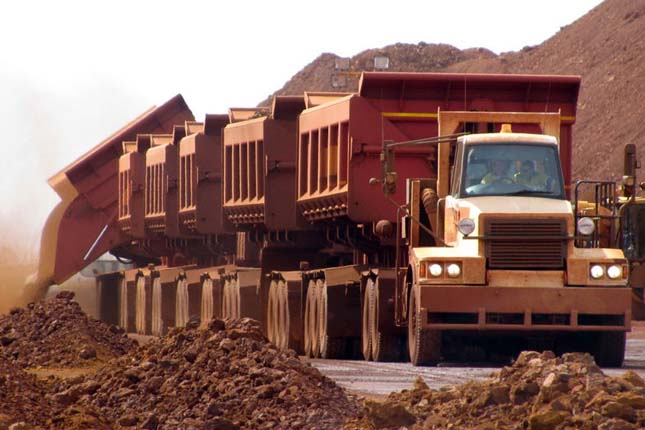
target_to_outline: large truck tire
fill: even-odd
[[[347,354],[346,355],[347,338],[343,337],[333,337],[328,334],[328,328],[330,324],[329,318],[331,318],[328,311],[329,299],[327,286],[325,281],[319,279],[317,282],[318,314],[318,325],[319,347],[320,357],[326,359],[341,359],[346,358]]]
[[[374,282],[373,293],[371,297],[372,302],[370,308],[373,314],[371,332],[372,359],[377,362],[400,362],[407,358],[407,354],[404,336],[383,333],[380,329],[385,324],[392,324],[393,316],[384,311],[380,306],[385,305],[385,298],[381,297],[381,286],[379,282],[379,278]]]
[[[597,335],[594,353],[594,357],[597,364],[602,367],[621,367],[624,361],[626,342],[626,334],[622,331],[611,331],[607,332],[601,332]]]
[[[418,286],[414,286],[410,298],[408,313],[409,317],[408,328],[408,348],[411,362],[415,366],[434,366],[441,360],[441,348],[442,340],[440,331],[425,329],[422,326],[422,320],[423,316],[419,310],[418,301]]]

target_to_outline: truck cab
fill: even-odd
[[[523,332],[526,336],[545,335],[570,339],[574,336],[582,340],[577,348],[593,353],[599,365],[620,366],[624,358],[625,334],[630,328],[630,290],[627,286],[628,265],[622,250],[611,248],[577,248],[575,240],[589,234],[594,224],[588,219],[581,218],[576,225],[572,205],[567,196],[560,164],[557,137],[546,134],[512,133],[510,125],[503,125],[498,133],[472,134],[459,137],[443,155],[452,161],[442,163],[440,148],[438,177],[441,183],[441,168],[450,166],[450,177],[446,195],[437,192],[436,204],[412,202],[412,206],[436,206],[436,219],[431,212],[427,214],[437,239],[432,246],[409,246],[409,264],[408,335],[410,356],[414,364],[434,364],[441,358],[442,334],[451,332],[494,333]]]

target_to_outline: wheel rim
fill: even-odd
[[[319,301],[318,310],[318,343],[320,350],[321,356],[324,350],[326,353],[327,345],[327,314],[327,286],[325,281],[319,280],[318,283],[318,297]]]
[[[202,289],[201,318],[203,322],[210,321],[213,317],[213,284],[211,278],[205,278],[202,284]]]
[[[378,342],[379,336],[378,324],[379,310],[379,281],[377,277],[374,283],[373,281],[370,308],[371,313],[370,324],[370,331],[372,351],[372,359],[377,361],[378,350],[379,346]]]
[[[156,277],[153,282],[152,293],[152,334],[157,335],[161,335],[163,332],[163,322],[161,313],[162,307],[162,302],[161,279],[158,277]]]
[[[228,319],[232,318],[231,317],[230,312],[230,280],[228,279],[224,282],[223,291],[223,297],[222,314],[223,318]]]
[[[127,283],[123,277],[119,281],[119,285],[120,297],[119,306],[120,310],[119,314],[120,320],[119,318],[120,325],[127,333],[128,329],[128,312],[127,289]]]
[[[363,356],[365,360],[371,360],[372,353],[371,320],[372,322],[371,307],[371,297],[373,293],[373,283],[372,279],[367,279],[364,296],[363,303],[362,328],[362,340],[361,338]]]
[[[320,324],[321,302],[321,291],[323,283],[322,280],[318,279],[315,284],[314,304],[315,302],[314,311],[312,317],[312,353],[313,357],[320,357]]]
[[[188,319],[188,302],[187,279],[181,279],[177,282],[176,303],[176,315],[175,322],[177,327],[184,327]]]
[[[312,320],[315,316],[315,282],[311,279],[308,284],[306,299],[305,309],[304,328],[304,343],[305,355],[310,357],[314,357],[314,353],[312,347]]]
[[[278,331],[280,346],[283,350],[289,348],[289,337],[290,323],[289,319],[288,296],[288,291],[286,283],[282,280],[278,282],[278,296],[277,294],[279,309],[278,315],[279,319]]]
[[[232,287],[233,317],[235,319],[240,319],[241,315],[240,308],[240,300],[241,302],[240,294],[240,290],[239,279],[235,278],[232,282]]]
[[[277,345],[276,332],[276,327],[277,323],[276,318],[275,304],[276,298],[276,286],[277,286],[275,281],[271,281],[269,289],[269,293],[267,309],[267,336],[270,342],[272,342]]]

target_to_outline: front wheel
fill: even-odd
[[[597,364],[602,367],[621,367],[624,361],[626,342],[626,334],[622,331],[612,331],[608,332],[602,332],[598,333],[595,344],[594,357]]]
[[[408,348],[411,361],[414,366],[434,366],[440,361],[441,355],[441,332],[437,330],[423,329],[423,316],[420,311],[419,298],[419,288],[416,284],[412,289],[409,302],[408,317]]]

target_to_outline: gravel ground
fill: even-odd
[[[500,369],[503,364],[473,363],[469,364],[443,363],[438,367],[415,367],[408,363],[380,363],[346,360],[326,360],[314,359],[309,361],[324,374],[352,393],[373,398],[383,397],[392,392],[410,388],[417,377],[421,376],[430,388],[436,389],[446,385],[452,385],[461,384],[470,380],[483,380],[489,377],[491,373]],[[622,369],[602,369],[608,375],[619,375],[629,368],[645,379],[645,322],[635,322],[632,332],[628,336],[625,363]]]

